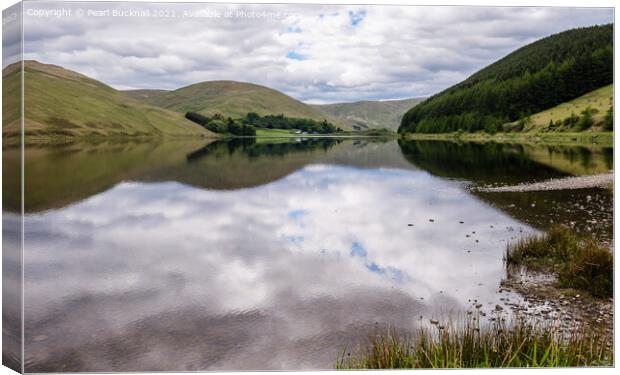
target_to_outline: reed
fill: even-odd
[[[421,328],[413,335],[400,335],[391,329],[386,332],[370,337],[368,346],[352,357],[343,351],[336,364],[336,369],[385,369],[408,368],[480,368],[503,367],[564,367],[587,366],[613,366],[613,353],[602,333],[593,332],[584,328],[567,332],[549,323],[532,323],[522,319],[510,323],[500,322],[481,328],[476,318],[467,318],[465,324],[457,325],[448,325],[442,328],[436,325],[429,328]]]
[[[558,278],[558,284],[562,287],[570,287],[586,291],[596,297],[613,297],[613,257],[612,252],[592,239],[579,235],[569,228],[565,226],[558,225],[553,227],[543,234],[526,238],[508,244],[505,255],[505,259],[508,265],[524,265],[529,268],[547,270],[556,274]]]

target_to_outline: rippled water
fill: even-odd
[[[535,180],[610,169],[608,150],[588,149],[589,169],[578,159],[572,172],[566,149],[546,160],[536,148],[534,157],[522,146],[379,142],[325,139],[294,142],[217,142],[206,145],[183,143],[79,146],[74,148],[38,149],[26,158],[32,179],[26,190],[33,198],[25,203],[25,353],[27,371],[76,371],[310,369],[332,368],[343,348],[362,344],[373,331],[389,326],[408,330],[436,315],[464,312],[473,298],[492,307],[498,300],[498,286],[505,274],[502,258],[506,242],[545,228],[549,219],[565,220],[552,212],[560,204],[570,205],[582,195],[521,193],[524,195],[471,194],[469,187],[473,184]],[[600,224],[611,217],[611,193],[603,189],[589,190],[590,200],[606,208],[597,215]],[[58,176],[54,182],[35,178],[41,170]],[[594,232],[610,237],[611,221]],[[19,219],[15,214],[5,214],[5,224]],[[586,230],[585,218],[576,224]]]

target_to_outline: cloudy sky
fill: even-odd
[[[26,3],[24,11],[25,58],[56,64],[84,73],[119,89],[148,88],[174,89],[204,80],[232,80],[252,82],[276,88],[300,100],[315,103],[343,102],[370,99],[394,99],[430,95],[460,81],[479,69],[517,48],[544,36],[571,28],[613,22],[613,10],[601,8],[458,7],[384,6],[352,5],[341,6],[309,5],[144,4],[136,3]]]

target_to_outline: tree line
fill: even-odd
[[[258,128],[271,129],[294,129],[308,133],[327,134],[339,132],[343,132],[341,128],[335,126],[326,120],[318,121],[312,119],[287,117],[282,114],[276,115],[269,115],[261,116],[254,112],[249,112],[243,120],[244,123]]]
[[[221,114],[216,114],[210,117],[194,112],[187,112],[185,116],[188,119],[198,124],[215,133],[222,134],[228,133],[237,136],[256,136],[256,129],[254,126],[248,125],[238,120],[235,120],[230,117],[225,119]]]
[[[286,117],[282,114],[261,116],[253,112],[248,113],[245,117],[239,119],[225,118],[220,114],[216,114],[210,117],[194,112],[187,112],[185,115],[186,118],[198,124],[215,133],[223,134],[227,133],[238,136],[256,136],[256,129],[294,129],[304,133],[315,134],[330,134],[344,131],[326,120],[318,121],[311,119]]]

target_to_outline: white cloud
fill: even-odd
[[[312,102],[331,102],[412,97],[432,94],[465,78],[470,74],[519,47],[547,35],[575,27],[612,22],[612,9],[576,8],[538,8],[482,7],[273,5],[177,4],[158,3],[157,8],[175,12],[176,18],[90,17],[42,18],[25,15],[26,58],[57,64],[92,76],[118,88],[175,88],[206,80],[236,80],[263,84],[280,90],[301,100]],[[149,9],[146,3],[103,3],[71,4],[63,3],[63,7],[94,9]],[[226,10],[243,11],[245,16],[258,14],[259,18],[182,18],[184,11],[225,14]],[[54,3],[26,3],[25,7],[54,8]]]

